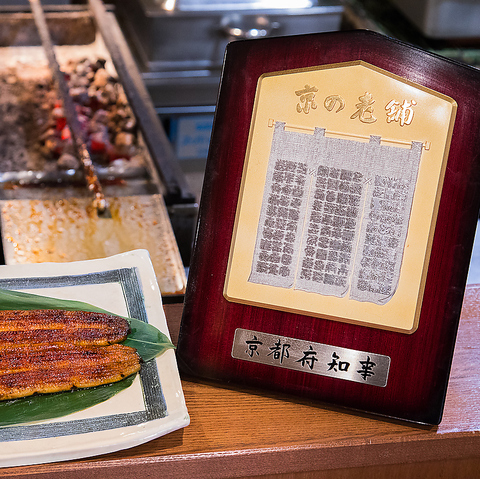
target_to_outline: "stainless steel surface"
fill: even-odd
[[[480,39],[480,2],[477,0],[391,0],[422,32],[425,36],[437,39],[462,39],[473,38]]]
[[[184,293],[186,282],[185,274],[162,195],[143,195],[137,196],[110,197],[108,200],[111,218],[100,220],[89,198],[73,198],[57,200],[20,200],[0,201],[0,214],[4,252],[6,264],[13,264],[81,261],[105,257],[138,249],[148,250],[162,295],[176,295]]]
[[[309,8],[319,3],[314,0],[207,0],[164,0],[158,3],[162,9],[167,10],[193,11],[220,10],[235,10],[256,9],[260,10],[275,9]]]
[[[345,348],[266,333],[238,328],[235,332],[231,354],[233,358],[267,365],[301,371],[305,373],[326,376],[342,380],[357,382],[379,387],[386,387],[390,365],[390,357],[384,355]]]
[[[216,4],[214,9],[207,1],[202,5],[210,7],[201,9],[167,11],[161,8],[158,3],[150,0],[122,0],[118,5],[118,10],[122,14],[128,34],[136,49],[145,70],[150,71],[188,70],[221,67],[225,48],[228,42],[234,39],[259,36],[287,35],[334,30],[338,29],[343,8],[337,0],[331,0],[313,4],[310,8],[298,7],[283,9],[275,8],[263,9],[253,8],[245,4],[236,8],[222,8],[225,4]]]
[[[209,2],[197,0],[160,1],[150,0],[118,0],[116,4],[122,27],[139,63],[141,71],[155,107],[215,105],[221,69],[226,46],[231,40],[338,30],[340,26],[343,9],[340,0],[282,1],[275,2],[262,0],[242,1],[219,1]]]

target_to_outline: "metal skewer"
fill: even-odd
[[[80,123],[78,119],[74,102],[70,95],[69,88],[64,75],[59,66],[49,32],[45,17],[44,12],[39,0],[29,0],[38,32],[51,70],[57,84],[58,92],[63,102],[64,111],[67,123],[78,155],[82,163],[88,188],[94,195],[94,205],[99,215],[108,216],[108,205],[103,193],[102,188],[95,171],[92,160],[83,136]]]

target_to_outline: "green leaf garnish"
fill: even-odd
[[[166,349],[175,348],[168,338],[168,337],[152,325],[136,319],[128,318],[130,323],[131,331],[126,340],[121,344],[136,348],[139,355],[142,357],[143,361],[147,361],[156,357],[163,353]]]
[[[34,421],[40,421],[64,416],[90,407],[105,401],[131,385],[136,375],[132,375],[118,382],[87,389],[77,389],[70,391],[58,393],[35,395],[28,397],[9,400],[0,402],[0,425],[4,426]]]

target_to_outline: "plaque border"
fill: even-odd
[[[198,226],[189,274],[177,351],[178,365],[183,372],[197,377],[291,395],[416,423],[434,425],[441,421],[449,375],[480,205],[480,137],[471,133],[480,130],[480,111],[478,96],[480,88],[480,71],[468,66],[374,32],[357,30],[231,42],[227,47],[200,205]],[[325,317],[315,317],[226,301],[223,295],[224,285],[257,83],[262,74],[320,66],[360,60],[454,99],[458,105],[432,243],[418,328],[412,335],[334,321]],[[388,381],[384,388],[372,388],[367,385],[231,358],[231,350],[237,328],[383,355],[391,358]]]

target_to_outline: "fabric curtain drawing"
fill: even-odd
[[[316,127],[313,134],[285,130],[285,122],[276,122],[269,159],[249,282],[285,288],[292,288],[314,293],[384,304],[393,296],[397,288],[422,150],[422,142],[411,142],[410,147],[383,145],[379,136],[371,136],[368,142],[349,139],[326,137],[324,129]]]

